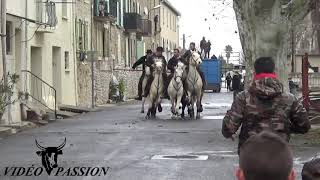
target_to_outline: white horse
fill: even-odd
[[[153,73],[154,79],[151,85],[149,95],[149,107],[148,112],[145,119],[154,118],[156,117],[156,110],[159,105],[161,102],[161,95],[162,97],[164,87],[163,86],[163,78],[162,74],[163,70],[163,64],[162,59],[158,58],[156,58],[153,65],[154,71]]]
[[[197,70],[197,67],[202,63],[201,56],[197,53],[199,52],[194,51],[190,57],[189,60],[189,66],[188,70],[186,83],[187,87],[187,91],[189,100],[189,104],[190,104],[188,108],[190,113],[190,117],[194,119],[194,106],[196,103],[197,108],[197,112],[196,117],[198,120],[200,117],[201,102],[202,94],[202,89],[203,85],[201,77]]]
[[[145,69],[145,74],[142,84],[142,104],[141,113],[144,113],[145,100],[146,100],[145,94],[145,90],[147,82],[150,77],[151,73],[150,67],[146,66]]]
[[[175,118],[177,118],[179,115],[179,108],[183,94],[184,94],[183,83],[182,76],[183,78],[183,73],[185,69],[185,65],[181,62],[179,62],[175,68],[174,74],[173,77],[170,82],[168,88],[168,94],[169,94],[172,106],[171,109],[172,115],[172,119]]]

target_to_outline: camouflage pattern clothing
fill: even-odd
[[[289,142],[291,132],[292,133],[306,133],[310,128],[310,123],[308,119],[308,113],[299,100],[291,94],[287,94],[283,92],[283,86],[279,80],[270,78],[263,78],[252,83],[252,84],[248,91],[244,91],[239,94],[234,101],[231,108],[227,113],[223,120],[222,133],[225,138],[231,138],[233,134],[235,134],[241,125],[241,131],[239,137],[239,142],[238,151],[243,143],[251,136],[259,133],[264,130],[269,130],[275,132]]]

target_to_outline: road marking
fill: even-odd
[[[202,119],[204,119],[209,120],[207,119],[214,120],[221,120],[225,117],[223,116],[203,116]]]
[[[155,155],[150,159],[155,160],[198,160],[196,161],[202,160],[200,161],[208,160],[208,155]]]

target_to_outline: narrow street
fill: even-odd
[[[222,93],[206,93],[204,100],[204,113],[200,120],[170,120],[169,102],[164,102],[164,111],[159,115],[157,120],[145,120],[144,115],[140,113],[140,104],[135,104],[109,107],[102,111],[83,115],[70,119],[60,120],[43,127],[25,131],[12,136],[6,137],[1,139],[0,159],[1,179],[28,179],[27,177],[15,177],[3,176],[5,167],[29,167],[33,165],[37,168],[41,166],[41,158],[35,153],[39,150],[36,146],[35,139],[43,146],[58,146],[66,136],[67,142],[63,149],[63,154],[58,156],[58,167],[66,167],[111,167],[106,177],[48,177],[46,173],[36,177],[30,177],[29,179],[81,179],[87,180],[92,179],[133,180],[192,180],[196,179],[211,180],[234,180],[234,172],[238,162],[236,151],[237,143],[223,138],[221,134],[221,121],[226,111],[232,103],[232,93],[226,93],[224,89]],[[295,165],[299,178],[303,162],[313,157],[319,148],[298,140],[291,142],[295,152]],[[163,155],[176,156],[176,158],[192,158],[188,160],[159,158],[154,155]],[[187,155],[199,155],[200,159],[192,159],[196,157]],[[208,156],[208,160],[200,158]]]

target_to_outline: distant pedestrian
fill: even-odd
[[[231,86],[232,78],[229,72],[226,77],[227,87],[227,91],[231,91]]]
[[[281,137],[273,133],[265,131],[259,134],[251,136],[243,145],[240,152],[239,159],[239,167],[236,173],[237,180],[295,180],[295,173],[293,169],[293,156],[292,151],[289,146]]]
[[[205,46],[205,58],[210,58],[211,44],[211,43],[209,39]]]
[[[298,90],[299,86],[293,82],[292,78],[287,79],[289,80],[289,89],[291,94],[296,95],[297,93],[297,88]]]
[[[200,42],[201,56],[204,51],[206,46],[207,41],[206,40],[204,36],[203,38]]]
[[[239,137],[239,143],[238,147],[240,148],[245,141],[251,136],[261,132],[261,131],[266,130],[272,131],[284,138],[286,141],[290,141],[290,134],[294,133],[301,134],[307,133],[311,127],[307,111],[302,104],[301,101],[291,94],[283,92],[283,84],[278,80],[277,76],[274,72],[275,68],[275,63],[271,57],[263,57],[256,60],[254,66],[255,72],[254,79],[249,89],[238,94],[235,99],[230,110],[228,111],[223,120],[222,131],[223,136],[227,138],[232,138],[239,128],[241,127],[241,131]]]
[[[232,78],[232,88],[234,95],[234,101],[239,92],[241,92],[241,81],[242,77],[240,73],[239,73],[237,70]]]

